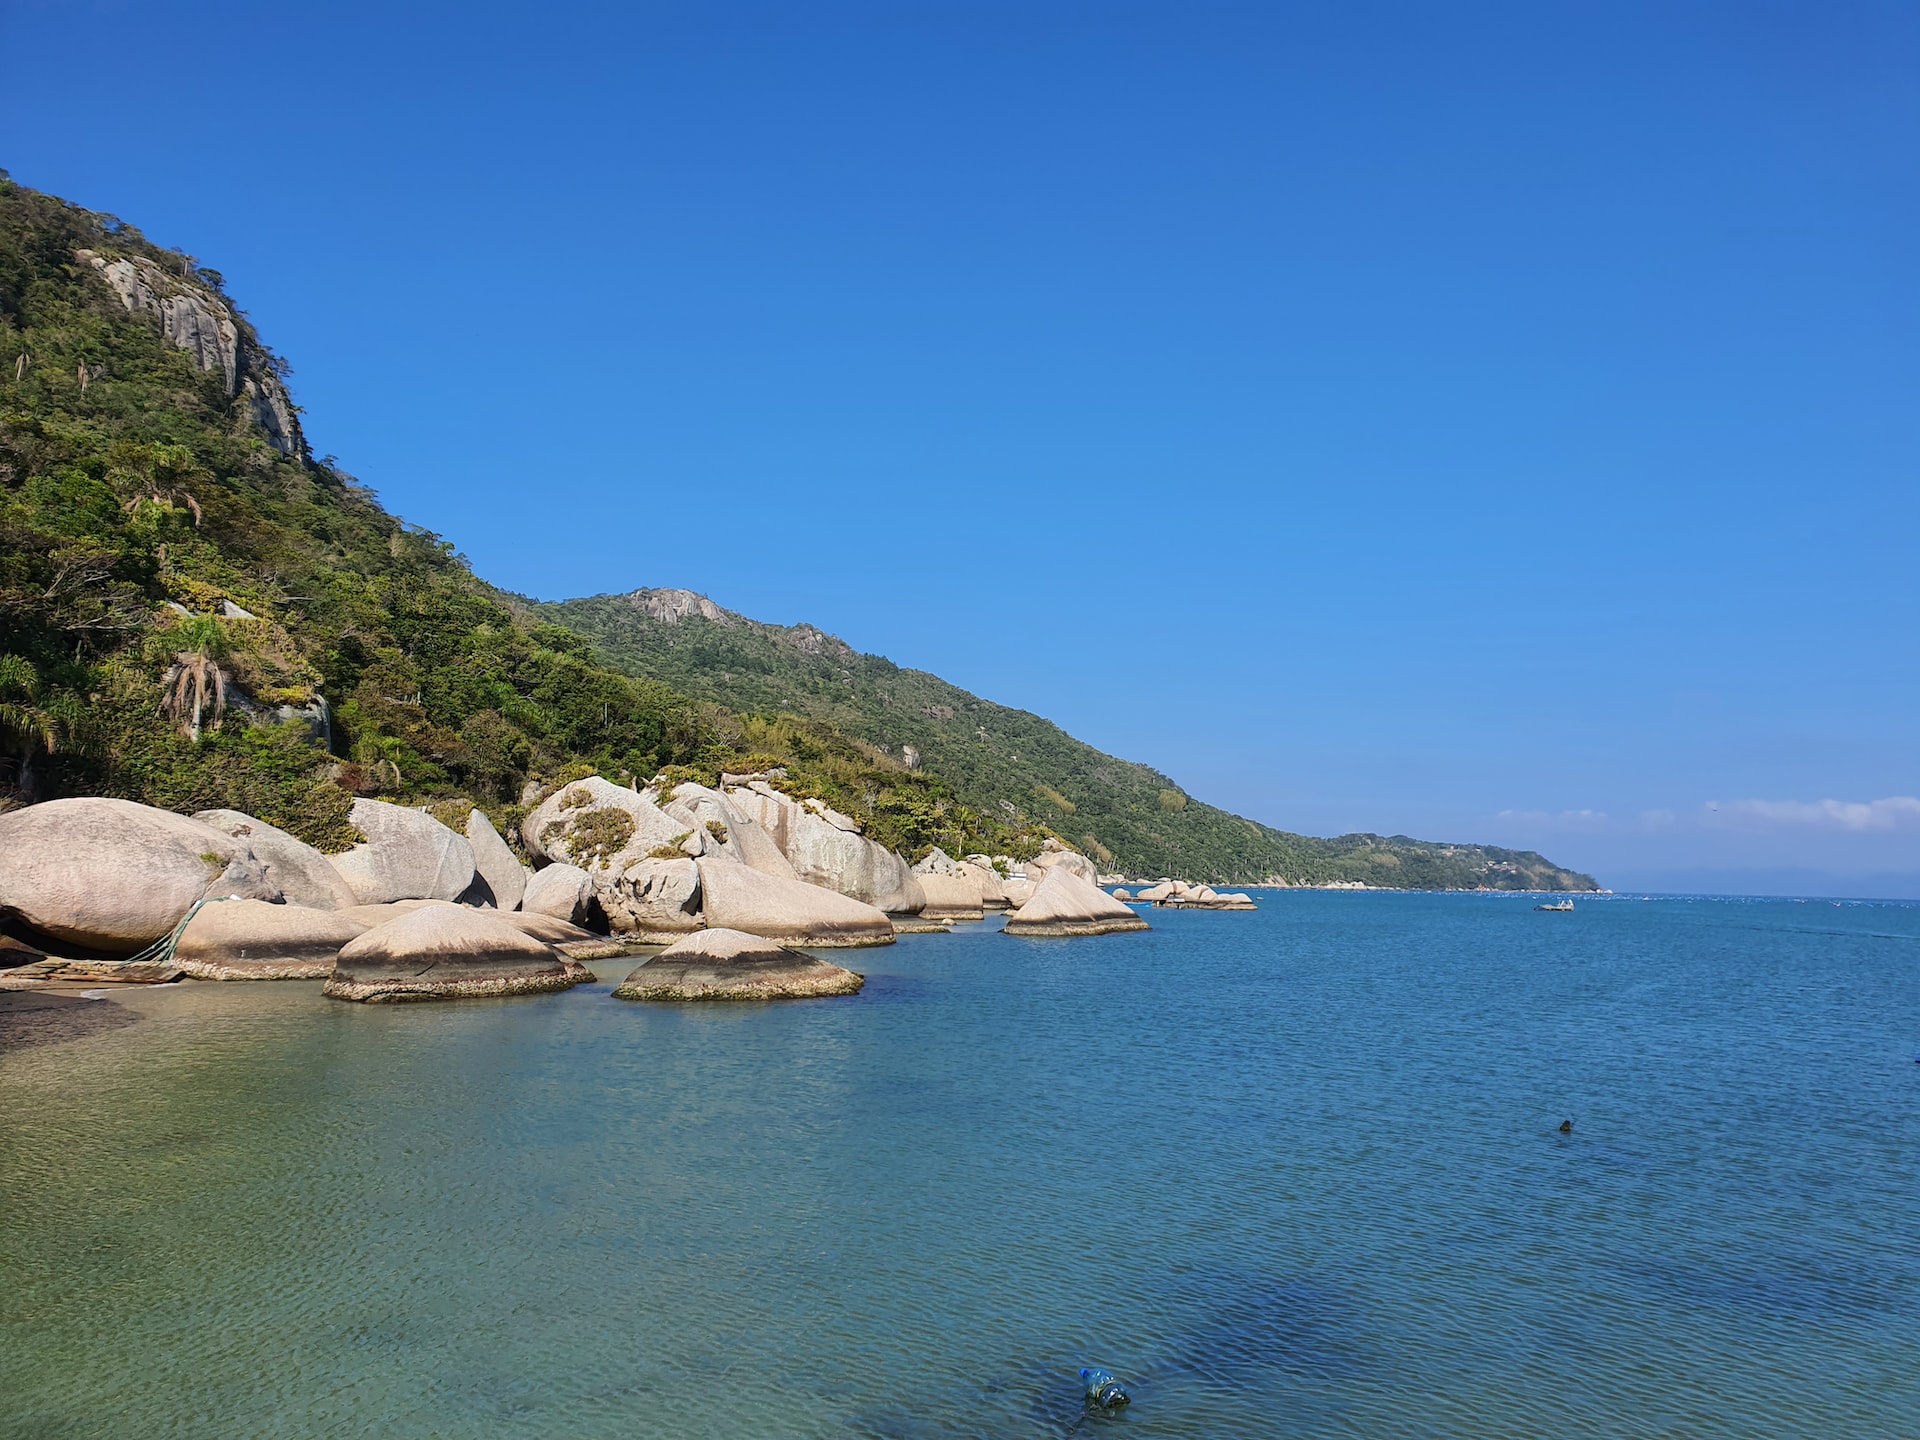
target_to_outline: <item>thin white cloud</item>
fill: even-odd
[[[1808,828],[1853,832],[1886,831],[1920,823],[1920,797],[1894,796],[1866,802],[1853,802],[1828,799],[1811,802],[1750,799],[1725,803],[1709,802],[1706,808],[1710,823],[1733,824],[1748,828]]]

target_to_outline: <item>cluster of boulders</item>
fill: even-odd
[[[1112,892],[1115,899],[1125,902],[1144,903],[1166,908],[1190,908],[1220,910],[1256,910],[1258,905],[1245,892],[1217,892],[1210,886],[1163,878],[1157,883],[1140,889],[1131,895],[1123,889]]]
[[[1005,857],[930,855],[912,867],[819,799],[794,799],[762,776],[729,776],[720,788],[662,782],[628,789],[593,775],[546,794],[520,824],[520,842],[541,868],[524,865],[483,812],[472,809],[458,832],[425,811],[361,798],[349,814],[363,841],[330,856],[266,822],[230,809],[185,816],[119,799],[77,797],[0,814],[0,921],[35,943],[95,961],[161,956],[191,977],[222,980],[324,978],[329,996],[371,1002],[561,990],[589,976],[581,960],[609,956],[635,943],[670,946],[620,992],[639,998],[720,998],[851,993],[860,977],[788,949],[890,944],[897,935],[1007,910],[1007,934],[1084,936],[1147,926],[1097,887],[1091,861],[1055,841],[1022,866]]]

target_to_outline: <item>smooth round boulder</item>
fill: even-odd
[[[822,997],[854,994],[864,985],[864,976],[741,931],[722,928],[702,931],[682,939],[634,970],[613,993],[617,998],[646,1001],[727,1001]]]
[[[496,912],[451,905],[428,905],[364,933],[343,947],[322,993],[333,998],[370,1003],[384,1003],[540,993],[568,988],[586,977],[553,947],[515,928]]]
[[[266,900],[280,897],[259,860],[243,840],[185,816],[116,798],[71,798],[48,801],[0,815],[0,908],[41,936],[108,955],[130,954],[170,934],[196,901],[215,894]]]
[[[172,963],[196,979],[227,981],[325,978],[332,973],[339,949],[365,932],[368,925],[339,911],[246,899],[208,901],[191,917],[177,944]]]
[[[730,860],[704,857],[698,863],[702,912],[706,927],[738,930],[782,943],[812,947],[847,947],[894,943],[896,931],[884,912],[828,889],[772,876]]]
[[[215,809],[196,813],[193,818],[244,842],[262,864],[270,884],[278,888],[288,904],[336,911],[359,903],[356,896],[322,852],[281,829],[234,809]]]
[[[1004,929],[1006,934],[1030,937],[1079,937],[1150,929],[1146,921],[1068,866],[1061,865],[1050,868],[1026,904],[1008,914]]]
[[[521,912],[543,914],[570,923],[577,923],[585,917],[594,892],[592,877],[585,869],[569,864],[552,864],[534,873],[526,882],[520,901]]]

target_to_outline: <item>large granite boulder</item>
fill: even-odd
[[[916,876],[899,856],[861,834],[859,823],[814,799],[798,802],[759,779],[725,791],[729,802],[770,837],[801,880],[828,888],[894,915],[918,914],[925,898]]]
[[[187,924],[177,944],[172,962],[192,977],[209,980],[320,979],[332,973],[339,950],[370,927],[345,911],[244,899],[207,902]]]
[[[1049,838],[1043,842],[1041,853],[1025,862],[1025,874],[1037,883],[1042,881],[1048,872],[1056,868],[1064,868],[1084,879],[1088,884],[1098,886],[1098,869],[1091,860],[1054,839]]]
[[[491,895],[492,903],[501,911],[510,911],[520,906],[531,871],[520,862],[483,812],[475,809],[470,812],[466,824],[466,836],[473,853],[475,868]]]
[[[669,815],[684,822],[694,834],[704,839],[703,856],[730,859],[778,879],[798,879],[795,869],[771,836],[720,792],[690,783],[681,783],[660,800]]]
[[[679,941],[634,970],[613,993],[619,999],[660,1001],[759,1000],[856,994],[865,981],[860,975],[757,936],[727,928],[704,930]]]
[[[978,883],[963,873],[927,872],[916,877],[926,899],[919,915],[925,920],[979,920],[983,918],[983,904]]]
[[[0,908],[48,939],[111,955],[130,954],[171,933],[197,900],[217,894],[272,901],[280,897],[262,864],[243,840],[185,816],[120,799],[71,797],[29,806],[0,816]]]
[[[1004,928],[1007,934],[1038,937],[1088,936],[1151,928],[1136,913],[1067,866],[1051,866],[1027,903],[1009,913]]]
[[[1155,884],[1141,889],[1133,896],[1136,901],[1154,904],[1161,904],[1172,898],[1176,893],[1176,882],[1164,879]]]
[[[364,798],[355,799],[348,818],[368,840],[328,859],[362,905],[417,898],[456,900],[467,893],[476,876],[473,850],[467,839],[446,827],[424,811]]]
[[[983,855],[969,855],[963,863],[970,878],[975,879],[981,892],[983,906],[991,911],[1010,908],[1003,879],[990,857]]]
[[[1016,909],[1025,904],[1033,895],[1037,882],[1022,875],[1015,875],[1007,878],[1003,883],[1003,889],[1009,909]]]
[[[193,818],[244,842],[264,867],[269,883],[280,890],[288,904],[323,909],[341,909],[358,903],[357,897],[322,852],[277,827],[233,809],[199,811]]]
[[[669,943],[679,936],[703,927],[700,869],[692,859],[645,859],[630,860],[621,870],[602,872],[594,877],[594,893],[611,929],[645,943]],[[725,866],[736,862],[718,861]]]
[[[538,993],[568,988],[586,975],[551,946],[517,929],[497,913],[457,905],[428,905],[359,936],[342,948],[322,993],[334,998],[375,1003]]]
[[[593,879],[583,868],[569,864],[552,864],[536,872],[527,880],[520,902],[521,912],[542,914],[576,925],[586,918],[594,892]]]
[[[846,947],[894,943],[895,931],[884,912],[830,890],[800,881],[778,878],[726,859],[704,858],[698,862],[701,910],[706,927],[735,929],[783,943],[811,947]]]
[[[558,863],[574,864],[592,874],[622,869],[633,860],[648,857],[658,850],[673,849],[690,857],[705,852],[706,833],[697,826],[667,814],[647,795],[615,785],[597,775],[564,786],[532,810],[521,823],[522,840],[530,854]]]

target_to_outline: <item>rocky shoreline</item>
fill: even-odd
[[[1085,937],[1149,929],[1133,905],[1251,909],[1248,898],[1168,880],[1134,897],[1103,891],[1093,861],[1053,839],[1028,860],[932,851],[912,865],[820,800],[786,793],[773,775],[726,776],[719,787],[663,780],[625,787],[593,774],[539,794],[508,843],[484,812],[472,808],[458,831],[425,810],[360,798],[350,812],[361,841],[332,855],[237,809],[214,809],[187,816],[110,797],[66,798],[0,814],[0,989],[14,991],[62,983],[317,980],[329,998],[371,1004],[553,992],[591,978],[583,962],[665,946],[619,988],[622,999],[753,999],[856,994],[862,977],[801,952],[892,944],[899,934],[935,933],[1003,911],[1008,936],[1039,938]]]

